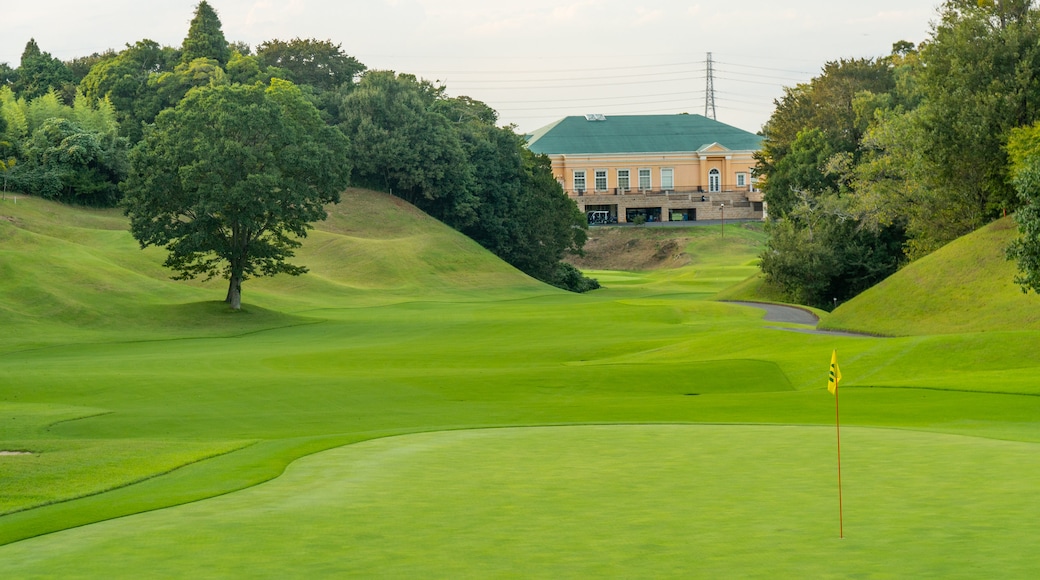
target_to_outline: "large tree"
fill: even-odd
[[[355,77],[367,68],[356,59],[344,53],[339,44],[333,44],[331,40],[302,39],[297,38],[290,41],[274,40],[267,41],[257,46],[257,56],[265,66],[276,67],[285,71],[288,75],[288,79],[298,84],[312,86],[319,90],[330,90],[345,84],[352,84]]]
[[[178,61],[175,50],[147,39],[128,46],[115,57],[96,63],[80,83],[80,90],[93,101],[108,99],[115,109],[120,125],[121,134],[129,138],[134,142],[139,141],[143,134],[143,125],[151,123],[163,106],[159,96],[157,86],[148,82],[151,76],[173,71]]]
[[[198,58],[207,58],[214,59],[222,66],[226,65],[231,55],[231,48],[222,30],[222,26],[216,11],[204,0],[197,5],[195,14],[190,24],[189,30],[182,47],[181,63],[189,63]]]
[[[756,156],[759,176],[765,176],[764,191],[771,216],[782,216],[795,207],[794,190],[811,190],[817,193],[837,185],[833,177],[809,174],[822,171],[828,156],[843,153],[851,155],[853,164],[858,160],[860,140],[870,121],[869,117],[865,119],[855,105],[858,96],[864,93],[885,94],[895,87],[889,59],[842,59],[826,63],[820,75],[809,82],[785,89],[785,95],[776,101],[776,109],[763,128],[764,138],[762,149]]]
[[[125,139],[118,138],[114,124],[109,130],[88,128],[79,122],[57,116],[46,119],[24,144],[24,162],[18,166],[15,176],[16,185],[24,192],[69,203],[96,206],[114,206],[119,198],[118,184],[126,172],[126,148]],[[70,116],[76,116],[70,108]]]
[[[851,188],[855,169],[863,160],[862,139],[877,111],[904,102],[897,89],[900,81],[892,58],[843,60],[827,63],[821,74],[810,82],[787,90],[764,128],[766,139],[758,156],[758,172],[765,177],[764,188],[770,216],[768,244],[760,265],[768,280],[783,291],[790,300],[821,307],[831,307],[835,300],[844,301],[896,271],[902,260],[904,220],[892,220],[883,224],[863,224],[854,211],[856,192]],[[910,43],[897,43],[894,50],[903,53],[913,50]]]
[[[962,235],[1020,204],[1010,183],[1004,146],[1011,128],[1030,124],[1040,118],[1040,34],[1040,13],[1024,0],[973,2],[952,0],[944,3],[940,19],[935,25],[931,40],[923,45],[918,83],[924,101],[917,122],[925,137],[923,159],[950,206],[958,206],[964,227],[955,235]]]
[[[341,125],[352,141],[358,183],[392,193],[409,201],[467,235],[515,267],[540,280],[575,292],[596,288],[597,284],[560,260],[565,254],[581,252],[587,236],[587,221],[552,176],[549,159],[533,155],[511,128],[496,127],[497,112],[482,102],[465,97],[446,98],[444,89],[410,75],[398,75],[391,71],[370,71],[343,101]]]
[[[391,193],[406,200],[453,227],[461,228],[473,222],[478,201],[473,192],[473,170],[455,127],[445,116],[433,110],[438,99],[442,98],[444,89],[406,74],[397,74],[392,71],[370,71],[364,75],[357,88],[345,98],[343,106],[344,121],[340,126],[352,142],[357,182],[367,187]]]
[[[460,230],[510,264],[531,276],[559,287],[579,291],[591,288],[594,282],[567,268],[561,260],[567,253],[580,253],[587,238],[587,221],[574,202],[568,198],[553,176],[549,157],[536,155],[526,148],[523,138],[508,127],[496,127],[497,113],[484,103],[465,97],[437,100],[432,109],[451,120],[461,140],[472,170],[472,190],[478,201],[476,220]]]
[[[236,310],[241,308],[241,283],[249,277],[282,273],[299,276],[306,268],[287,263],[314,221],[326,219],[325,203],[337,202],[349,179],[348,142],[340,131],[323,123],[317,111],[291,82],[275,79],[269,87],[233,85],[194,88],[175,108],[163,111],[156,119],[155,127],[131,153],[131,173],[125,185],[125,206],[133,234],[142,246],[164,246],[169,252],[165,265],[177,272],[176,279],[222,275],[230,282],[226,301]]]
[[[14,87],[15,92],[21,97],[29,100],[45,94],[51,89],[60,90],[67,84],[71,84],[73,77],[72,73],[62,61],[41,50],[34,39],[30,39],[23,52]]]

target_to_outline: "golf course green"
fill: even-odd
[[[871,333],[859,336],[808,333],[811,327],[765,321],[761,310],[716,299],[755,299],[756,260],[765,238],[760,226],[687,228],[689,266],[644,272],[590,271],[605,288],[580,296],[534,282],[435,220],[386,195],[352,189],[305,241],[295,261],[311,269],[306,276],[248,280],[243,287],[243,313],[226,309],[223,282],[171,282],[159,250],[138,250],[119,211],[71,208],[27,197],[0,203],[0,508],[0,577],[152,577],[837,577],[1032,578],[1039,574],[1040,407],[1038,302],[962,256],[1007,239],[1007,227],[980,231],[937,263],[913,264],[878,288],[822,317],[822,326]],[[836,348],[841,368],[843,540],[840,535],[834,399],[825,389],[830,355]],[[966,328],[961,303],[968,296],[975,325]],[[927,297],[897,289],[923,285],[930,271]],[[980,305],[973,290],[982,287],[989,299]]]

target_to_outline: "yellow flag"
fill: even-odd
[[[835,394],[842,376],[837,361],[836,349],[832,353],[827,389],[831,394]]]

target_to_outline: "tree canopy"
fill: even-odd
[[[868,272],[881,277],[908,260],[916,259],[1008,212],[1017,210],[1025,222],[1033,211],[1031,161],[1013,162],[1011,137],[1016,127],[1031,126],[1040,116],[1040,11],[1028,0],[988,1],[948,0],[941,5],[929,38],[917,46],[905,41],[896,42],[890,55],[880,59],[831,62],[809,83],[786,90],[764,130],[766,139],[759,157],[758,173],[762,176],[771,218],[770,250],[763,257],[763,272],[792,296],[816,296],[815,288],[837,288],[849,275],[849,250],[874,236]],[[824,305],[853,296],[855,286],[844,293],[827,289],[834,297],[818,297],[813,304]],[[846,230],[853,223],[855,228],[835,237],[828,233]],[[1021,244],[1012,253],[1026,251]],[[830,268],[820,265],[836,259]]]
[[[287,79],[301,85],[308,85],[321,90],[331,90],[346,84],[351,84],[356,76],[367,68],[353,57],[344,53],[339,44],[333,44],[331,40],[302,39],[296,38],[290,41],[272,40],[261,43],[257,48],[257,57],[264,66],[275,67],[284,71]]]
[[[186,37],[183,41],[180,62],[189,63],[200,58],[206,58],[216,60],[221,66],[226,65],[231,56],[231,50],[222,30],[222,25],[216,12],[207,1],[202,0],[197,6]]]
[[[187,152],[171,135],[186,143],[195,138],[186,131],[199,129],[199,138],[223,138],[205,130],[202,112],[183,110],[207,99],[217,130],[221,106],[227,115],[242,114],[241,103],[230,96],[258,84],[273,87],[294,86],[293,94],[310,104],[324,124],[316,140],[332,126],[349,135],[353,147],[335,153],[352,167],[356,184],[394,193],[474,239],[526,273],[560,287],[583,291],[596,285],[560,260],[568,253],[581,251],[588,230],[584,218],[552,177],[547,160],[531,155],[513,128],[497,126],[497,114],[490,106],[466,97],[447,98],[445,88],[410,75],[384,71],[365,72],[366,67],[331,40],[297,38],[262,42],[254,53],[246,43],[228,43],[217,14],[209,2],[200,1],[181,47],[166,47],[145,38],[118,51],[106,51],[60,63],[30,41],[21,68],[0,67],[0,77],[13,79],[0,89],[0,113],[5,175],[15,188],[70,203],[115,204],[122,191],[139,216],[146,210],[169,219],[175,209],[143,195],[143,183],[153,184],[158,192],[172,192],[163,180],[151,181],[165,164],[188,161]],[[168,246],[172,253],[167,263],[182,276],[226,274],[231,279],[297,269],[285,264],[299,227],[259,237],[269,245],[259,253],[272,256],[271,262],[231,263],[231,251],[199,233],[191,240],[176,236],[186,224],[157,220],[150,231],[143,217],[135,226],[143,243]],[[217,196],[215,186],[205,192],[186,189],[170,199],[200,215],[197,205],[204,196]],[[15,82],[34,76],[42,80],[20,93]],[[198,146],[215,160],[222,154],[222,145]],[[179,182],[188,168],[174,172],[169,165],[165,177]],[[127,150],[132,149],[133,173],[127,178]],[[231,182],[222,182],[222,189],[237,191]],[[179,130],[171,119],[185,121]],[[245,161],[230,158],[229,166]]]
[[[325,204],[337,202],[349,179],[348,142],[338,130],[323,123],[317,111],[293,83],[275,79],[270,86],[225,85],[192,89],[174,108],[163,111],[156,119],[155,127],[131,153],[131,172],[125,184],[125,208],[131,222],[131,232],[143,247],[153,245],[167,248],[166,266],[176,271],[178,279],[221,275],[230,282],[226,300],[234,310],[241,307],[241,283],[250,277],[283,273],[299,275],[307,269],[287,262],[314,221],[326,219]]]
[[[1007,148],[1011,163],[1012,182],[1023,205],[1014,215],[1020,231],[1020,236],[1011,243],[1007,251],[1008,258],[1016,260],[1019,274],[1015,279],[1024,292],[1032,291],[1040,294],[1040,121],[1030,126],[1017,128],[1011,131]]]
[[[16,93],[25,98],[30,99],[41,96],[53,88],[59,90],[72,81],[72,74],[62,61],[41,50],[34,39],[30,39],[23,52],[13,87]]]
[[[412,203],[453,227],[460,228],[472,223],[476,216],[475,208],[477,201],[472,192],[472,170],[458,135],[447,118],[431,110],[436,100],[442,96],[444,90],[414,76],[386,71],[374,71],[365,75],[355,90],[346,97],[343,108],[345,117],[340,126],[352,142],[354,148],[356,183],[391,193]]]
[[[496,127],[497,114],[484,103],[464,97],[446,98],[443,88],[409,75],[385,71],[368,71],[343,102],[341,127],[353,143],[356,182],[406,199],[446,223],[468,235],[506,261],[534,278],[574,291],[583,291],[599,286],[560,261],[565,254],[581,252],[587,236],[587,222],[553,177],[548,158],[534,156],[511,128]]]

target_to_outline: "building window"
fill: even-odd
[[[717,193],[721,191],[721,177],[720,173],[718,169],[711,169],[709,173],[709,192]]]
[[[638,173],[639,183],[639,190],[649,190],[652,188],[651,173],[651,169],[639,169]]]
[[[747,183],[746,179],[747,175],[746,173],[736,173],[736,183],[738,187],[746,187]]]
[[[661,188],[667,191],[674,190],[674,173],[672,168],[662,168],[661,171]]]
[[[584,192],[586,189],[586,172],[583,170],[575,170],[573,176],[574,174],[574,190],[580,192]]]
[[[607,170],[595,170],[595,189],[598,191],[607,191]]]
[[[630,190],[630,170],[626,169],[618,169],[617,172],[617,185],[620,190],[625,191]]]

